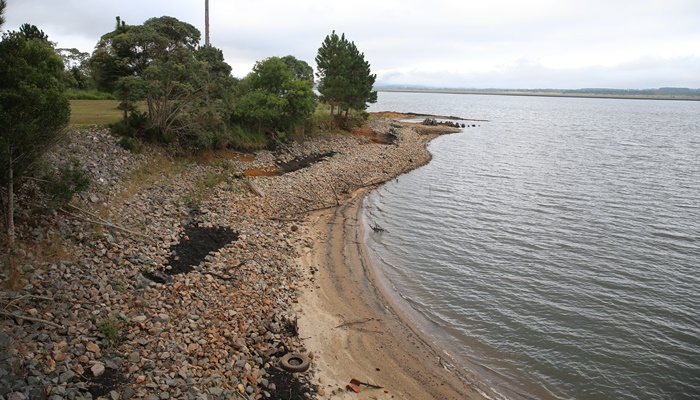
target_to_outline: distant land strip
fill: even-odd
[[[481,90],[475,89],[454,89],[412,88],[388,88],[380,87],[374,89],[380,92],[401,92],[424,93],[451,94],[491,95],[510,96],[528,96],[551,97],[595,98],[622,99],[659,100],[671,100],[700,101],[700,89],[689,89],[690,94],[676,93],[678,94],[664,93],[662,89],[649,90],[653,93],[646,90],[642,91],[631,90],[626,93],[623,89],[619,92],[611,93],[597,92],[593,90],[584,89],[580,90],[513,90],[485,89]]]

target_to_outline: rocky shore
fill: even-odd
[[[357,189],[381,183],[430,160],[424,145],[437,133],[420,133],[410,124],[399,123],[388,117],[373,116],[366,134],[330,134],[291,145],[279,152],[261,152],[253,159],[220,156],[206,163],[171,160],[160,150],[149,149],[147,154],[135,155],[120,148],[113,137],[100,128],[71,133],[73,141],[53,154],[54,161],[76,155],[93,179],[92,188],[62,210],[21,215],[19,226],[21,249],[6,258],[5,287],[0,293],[0,399],[168,399],[214,399],[319,398],[313,351],[299,337],[293,307],[304,288],[313,285],[313,271],[303,271],[297,262],[301,252],[314,246],[306,218],[308,211],[339,206]],[[312,165],[280,176],[245,177],[241,172],[315,154],[333,154]],[[201,245],[193,233],[223,228],[231,235],[207,255],[191,251]],[[305,372],[289,372],[279,366],[279,358],[292,351],[310,356],[311,368]],[[190,272],[177,271],[172,266],[183,258],[192,265]],[[10,265],[21,274],[10,274]]]

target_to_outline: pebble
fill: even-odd
[[[289,145],[285,153],[259,152],[253,162],[235,161],[212,165],[170,163],[144,168],[148,160],[169,160],[165,149],[149,149],[149,154],[134,155],[116,146],[116,139],[105,130],[95,128],[71,133],[73,139],[48,157],[56,166],[75,153],[93,180],[92,187],[73,202],[84,212],[68,207],[69,213],[44,213],[29,223],[18,217],[17,231],[51,245],[57,257],[44,259],[25,251],[23,262],[33,267],[21,292],[0,291],[0,300],[16,296],[12,311],[52,323],[31,323],[9,318],[0,335],[0,399],[40,398],[36,389],[52,387],[51,398],[93,399],[88,389],[92,378],[103,376],[108,368],[125,374],[126,385],[107,389],[107,398],[145,398],[153,400],[172,398],[237,398],[231,390],[249,398],[278,398],[267,371],[277,362],[274,354],[303,348],[303,343],[283,328],[293,319],[292,307],[301,291],[313,283],[295,264],[301,249],[312,247],[302,215],[308,211],[336,204],[368,181],[384,181],[430,160],[425,145],[428,139],[409,128],[398,128],[396,145],[369,144],[367,137],[335,134]],[[172,246],[180,241],[180,233],[191,223],[207,226],[228,226],[238,231],[240,239],[211,254],[190,273],[168,276],[169,284],[154,283],[146,278],[152,271],[165,272]],[[337,154],[310,167],[281,176],[248,178],[265,194],[264,200],[252,193],[243,180],[234,178],[240,171],[273,165],[276,159],[287,162],[300,155],[327,153],[331,150]],[[226,178],[197,206],[191,204],[185,195],[216,173]],[[129,174],[145,174],[152,183],[135,189],[125,187]],[[382,133],[392,129],[389,119],[375,119],[371,128]],[[100,219],[110,224],[86,223]]]
[[[96,363],[91,367],[91,371],[95,377],[98,377],[104,374],[105,370],[105,365],[101,363]]]

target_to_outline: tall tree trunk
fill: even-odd
[[[15,237],[14,214],[14,203],[13,205],[14,197],[14,182],[12,157],[12,153],[8,148],[8,153],[9,165],[8,174],[9,176],[7,192],[6,216],[7,220],[7,234],[10,247],[14,247]]]
[[[209,29],[209,0],[205,0],[205,46],[209,46],[210,44]]]

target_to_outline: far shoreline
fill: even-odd
[[[687,96],[641,95],[627,95],[585,94],[570,93],[548,92],[510,90],[470,90],[448,89],[397,89],[379,88],[376,92],[414,93],[451,94],[476,95],[505,96],[528,97],[576,98],[605,99],[630,100],[652,100],[675,101],[700,101],[700,97],[694,96]]]

